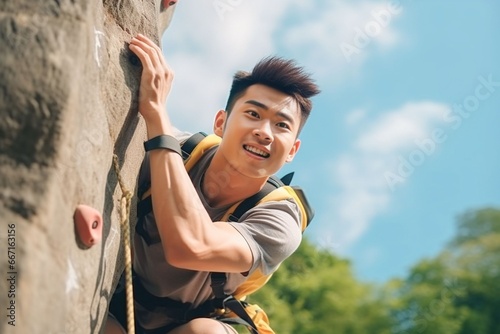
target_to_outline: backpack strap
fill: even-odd
[[[298,206],[301,213],[301,228],[302,232],[307,228],[314,216],[314,210],[309,204],[305,195],[301,188],[296,186],[289,186],[285,185],[278,188],[274,190],[268,194],[257,204],[270,201],[278,201],[293,198]]]
[[[310,205],[302,189],[297,186],[289,186],[288,184],[293,176],[293,172],[280,179],[274,175],[270,177],[265,185],[259,192],[244,200],[233,205],[226,213],[221,220],[222,221],[238,222],[243,214],[260,203],[270,201],[276,201],[293,198],[299,207],[302,219],[301,226],[301,230],[304,231],[313,219],[314,215],[314,210]]]
[[[222,221],[238,222],[242,215],[250,209],[257,205],[260,201],[270,193],[276,189],[284,185],[282,181],[273,175],[268,180],[264,186],[260,191],[248,198],[240,202],[235,206],[234,210],[228,210],[227,217],[226,219],[222,219]]]
[[[183,153],[183,157],[186,156],[184,163],[186,170],[189,172],[192,168],[208,150],[219,144],[222,138],[214,134],[208,135],[202,132],[193,135],[183,144],[181,149]]]
[[[182,155],[184,161],[188,160],[192,152],[203,139],[208,136],[206,133],[202,132],[198,132],[189,137],[182,145],[181,147]]]
[[[236,323],[246,325],[252,334],[259,334],[256,326],[253,320],[245,310],[244,305],[240,301],[236,299],[231,295],[227,295],[224,291],[224,287],[226,283],[227,279],[226,273],[216,272],[211,272],[211,286],[216,300],[222,301],[223,308],[228,308],[243,321],[236,321]]]
[[[185,164],[190,160],[197,160],[190,163],[193,165],[199,159],[191,159],[192,154],[197,156],[198,158],[206,152],[206,150],[216,145],[220,142],[220,138],[215,135],[208,135],[203,132],[199,132],[190,136],[181,146],[181,155],[183,159]],[[139,200],[141,200],[146,191],[150,189],[151,185],[150,180],[146,180],[138,185],[138,192],[137,192]],[[201,152],[197,152],[196,147],[201,148],[197,145],[204,140],[210,143],[208,143],[207,147],[201,149]],[[147,156],[144,158],[147,159]],[[207,140],[206,138],[210,138]]]

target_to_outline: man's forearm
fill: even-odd
[[[149,156],[151,172],[151,191],[154,215],[163,244],[166,256],[173,260],[181,253],[185,258],[193,249],[193,243],[198,243],[206,238],[207,228],[210,228],[211,219],[204,208],[190,179],[185,169],[182,158],[177,153],[163,149],[156,149],[151,151]],[[149,139],[163,134],[172,135],[173,131],[167,115],[163,114],[155,119],[145,120]]]

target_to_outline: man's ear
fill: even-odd
[[[298,151],[300,147],[301,143],[301,140],[297,138],[291,149],[285,161],[286,163],[291,162]]]
[[[213,129],[214,133],[220,137],[222,137],[224,132],[225,124],[227,116],[227,112],[224,110],[219,110],[216,115],[214,121]]]

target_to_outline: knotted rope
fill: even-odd
[[[130,231],[129,220],[131,203],[132,193],[126,189],[120,173],[117,154],[113,154],[113,159],[114,167],[121,190],[122,194],[120,201],[120,218],[124,239],[125,272],[126,301],[127,323],[127,334],[135,334],[134,300],[133,295],[132,272],[131,247],[130,236]]]

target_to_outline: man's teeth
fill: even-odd
[[[269,153],[263,151],[254,147],[250,146],[245,146],[245,149],[248,151],[258,155],[266,158],[269,157]]]

